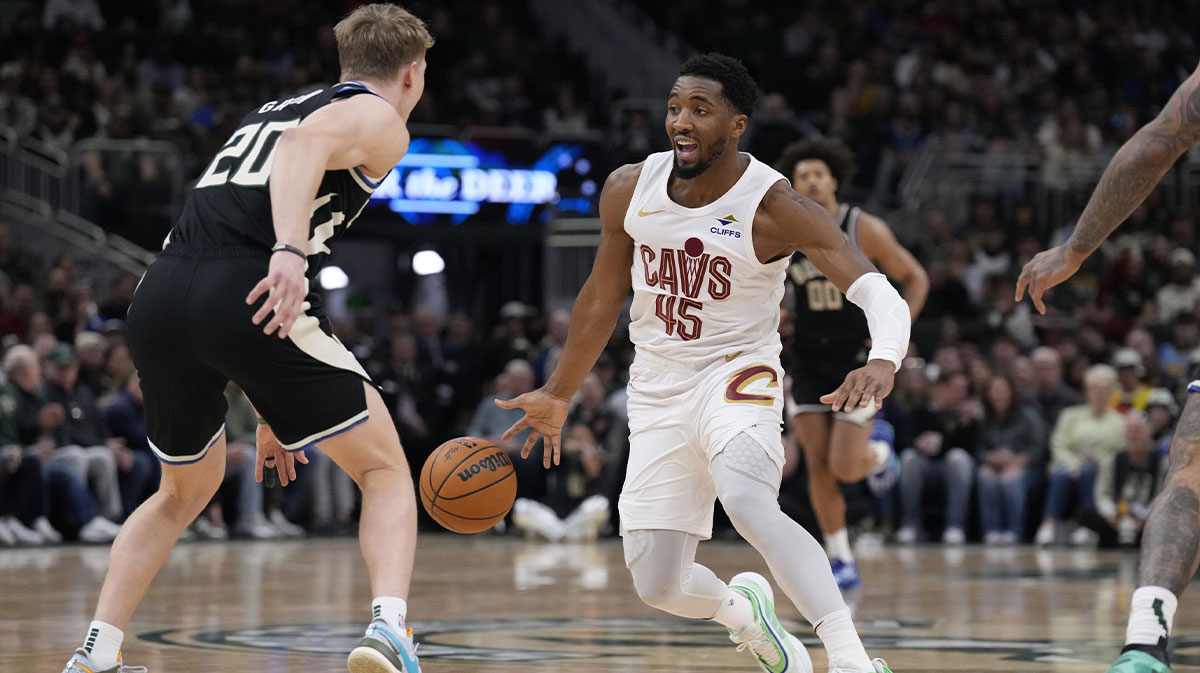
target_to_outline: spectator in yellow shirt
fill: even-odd
[[[1124,348],[1117,351],[1114,357],[1113,364],[1116,370],[1117,385],[1110,398],[1110,407],[1123,414],[1131,410],[1142,411],[1146,410],[1151,389],[1143,380],[1145,369],[1141,356],[1134,350],[1130,348]]]

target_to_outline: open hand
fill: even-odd
[[[849,373],[841,386],[833,392],[819,397],[822,404],[831,404],[833,413],[844,410],[848,413],[856,407],[866,408],[870,404],[874,404],[877,410],[882,407],[882,401],[891,391],[894,385],[895,367],[891,361],[880,359],[872,359],[864,366]]]
[[[257,451],[255,469],[255,482],[263,483],[263,467],[276,469],[280,485],[285,486],[289,483],[296,480],[297,474],[295,468],[296,460],[307,465],[309,461],[303,451],[289,452],[283,449],[269,426],[264,424],[259,424],[256,435],[256,447]]]
[[[560,463],[561,447],[561,430],[568,414],[569,400],[553,396],[543,389],[538,389],[509,400],[495,400],[496,405],[507,410],[519,408],[525,411],[525,415],[510,427],[502,437],[502,441],[509,441],[518,433],[526,428],[532,429],[522,448],[521,457],[526,459],[539,437],[544,436],[545,442],[543,462],[546,468]]]
[[[1025,265],[1017,281],[1015,298],[1018,302],[1022,300],[1026,288],[1028,287],[1030,297],[1038,311],[1044,315],[1046,311],[1042,297],[1044,292],[1071,277],[1079,268],[1085,256],[1073,251],[1072,252],[1066,243],[1039,253]]]
[[[246,304],[254,305],[265,293],[266,299],[253,316],[252,321],[257,325],[262,323],[271,313],[275,314],[263,329],[268,336],[277,330],[280,339],[286,338],[296,320],[303,310],[303,303],[308,291],[308,285],[306,275],[307,261],[298,255],[284,251],[274,253],[271,257],[268,275],[257,284],[246,298]]]

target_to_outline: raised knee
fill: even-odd
[[[634,571],[633,576],[635,589],[640,599],[647,605],[656,609],[665,610],[673,604],[674,600],[680,593],[678,578],[652,577],[643,577]]]
[[[857,466],[852,456],[847,452],[834,452],[829,458],[829,470],[835,479],[844,483],[850,483],[855,482],[862,478],[862,474],[857,474],[856,470]]]

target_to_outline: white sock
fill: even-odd
[[[407,605],[404,599],[393,597],[376,597],[372,603],[372,611],[373,619],[382,619],[394,630],[400,633],[404,633]]]
[[[1164,639],[1169,636],[1178,601],[1177,597],[1166,588],[1157,586],[1145,586],[1137,589],[1133,595],[1126,637],[1126,645],[1135,644],[1153,646],[1159,645],[1160,638]]]
[[[876,461],[872,471],[873,472],[886,465],[892,453],[892,449],[886,441],[878,440],[868,441],[868,446],[875,455]]]
[[[105,670],[115,667],[119,659],[123,636],[123,632],[114,626],[100,621],[92,621],[83,648],[88,654],[90,660],[96,670]]]
[[[824,546],[827,554],[831,559],[837,559],[851,564],[854,560],[852,553],[848,536],[848,532],[846,528],[842,528],[836,532],[824,535],[825,542]]]
[[[746,626],[755,621],[755,617],[752,604],[745,595],[728,588],[726,595],[722,600],[721,604],[711,619],[736,632],[743,630]]]
[[[852,622],[850,608],[843,608],[815,622],[815,631],[821,640],[830,658],[841,657],[846,664],[864,671],[874,671],[873,667]]]

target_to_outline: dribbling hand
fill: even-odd
[[[264,480],[264,468],[275,469],[280,486],[285,486],[296,479],[295,461],[305,464],[309,462],[303,450],[294,453],[286,451],[282,448],[270,427],[265,424],[259,424],[256,434],[256,448],[255,481],[262,484]]]
[[[526,459],[539,438],[545,436],[545,443],[543,461],[545,469],[559,464],[561,452],[561,430],[568,414],[569,400],[556,397],[542,389],[538,389],[509,400],[495,400],[496,405],[504,409],[514,409],[519,408],[525,411],[525,415],[510,427],[502,436],[502,441],[507,441],[526,428],[532,429],[522,448],[521,457]]]
[[[264,333],[270,335],[278,330],[278,338],[285,339],[302,311],[304,300],[307,294],[307,280],[305,274],[307,263],[306,259],[286,251],[279,251],[271,255],[268,275],[257,284],[246,298],[246,303],[252,305],[266,294],[266,299],[253,316],[252,320],[255,325],[261,324],[270,314],[274,314],[270,321],[264,326]]]
[[[1015,298],[1019,303],[1022,299],[1027,286],[1030,297],[1040,314],[1045,315],[1046,310],[1042,297],[1044,292],[1070,278],[1079,268],[1084,258],[1080,253],[1072,252],[1065,243],[1039,253],[1025,265],[1017,281]]]
[[[849,373],[841,386],[833,392],[822,396],[819,401],[823,404],[831,404],[833,413],[844,410],[847,414],[856,407],[866,408],[872,402],[877,410],[882,408],[882,401],[891,391],[894,385],[895,367],[891,361],[880,359],[872,359],[864,366]]]

